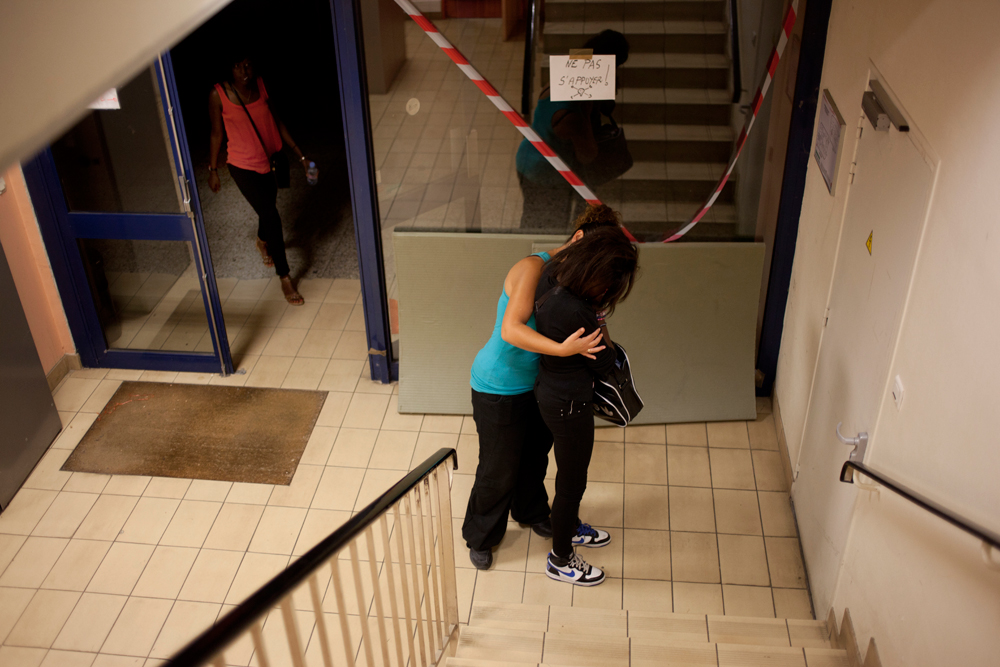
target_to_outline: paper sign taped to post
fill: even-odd
[[[113,88],[104,93],[96,100],[89,105],[89,108],[94,109],[121,109],[117,89]]]
[[[551,55],[550,60],[550,100],[555,101],[613,100],[615,96],[615,55],[593,55],[590,59],[572,58],[568,55]]]

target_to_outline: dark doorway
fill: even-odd
[[[284,3],[273,0],[236,0],[172,49],[171,55],[199,193],[217,278],[224,281],[271,278],[275,271],[264,266],[254,245],[257,218],[220,162],[221,192],[213,194],[207,186],[210,130],[208,98],[214,84],[224,79],[226,54],[231,44],[239,44],[251,54],[256,71],[264,79],[275,109],[304,153],[320,167],[319,182],[311,187],[293,158],[291,188],[279,191],[278,202],[293,280],[358,278],[358,268],[351,210],[330,8],[323,0]]]

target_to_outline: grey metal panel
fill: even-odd
[[[0,349],[0,510],[5,508],[61,429],[61,422],[50,391],[4,253],[0,251]]]
[[[609,324],[609,332],[629,350],[636,382],[646,406],[636,423],[652,423],[749,419],[755,418],[754,353],[757,302],[764,252],[763,243],[687,243],[683,244],[648,244],[640,246],[641,276],[631,297],[621,305]],[[474,356],[491,334],[503,278],[514,262],[538,248],[563,241],[555,236],[394,232],[399,301],[400,345],[399,411],[450,414],[470,414],[469,371]]]

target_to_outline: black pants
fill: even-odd
[[[288,275],[290,270],[287,260],[280,216],[276,207],[277,189],[274,177],[270,172],[263,174],[229,165],[229,172],[240,191],[259,217],[257,237],[267,244],[267,251],[273,260],[276,274],[282,277]]]
[[[594,446],[594,418],[591,404],[587,402],[565,402],[546,401],[543,396],[539,403],[541,415],[553,436],[557,471],[555,487],[556,491],[552,506],[551,518],[553,531],[553,543],[552,552],[557,556],[565,558],[573,554],[572,539],[579,523],[579,507],[587,485],[588,470]]]
[[[548,496],[544,484],[552,436],[541,417],[533,392],[510,396],[482,393],[472,390],[473,414],[479,436],[479,462],[463,525],[463,535],[469,548],[477,550],[492,548],[500,543],[506,531],[508,512],[514,520],[526,524],[539,523],[549,518]]]

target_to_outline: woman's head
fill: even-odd
[[[638,252],[619,226],[603,226],[592,230],[553,258],[545,270],[552,275],[558,284],[577,296],[587,301],[597,310],[603,310],[612,313],[618,303],[624,300],[630,293],[638,273]]]
[[[570,236],[570,241],[574,241],[579,240],[582,236],[602,227],[620,227],[622,223],[620,214],[605,205],[601,204],[596,206],[588,206],[576,220],[574,224],[575,228],[574,233]]]
[[[248,49],[235,43],[228,48],[224,60],[221,64],[221,73],[225,81],[232,83],[248,81],[254,77],[254,72],[252,59]]]
[[[619,67],[625,63],[629,56],[630,47],[628,41],[622,33],[608,29],[592,37],[585,43],[584,48],[592,49],[595,55],[616,55],[615,65]]]

